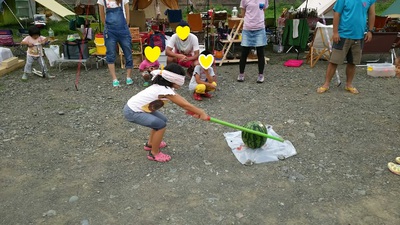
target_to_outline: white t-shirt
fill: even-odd
[[[166,98],[160,98],[159,96],[171,95],[175,95],[176,94],[173,88],[159,85],[158,84],[154,84],[141,91],[132,97],[128,100],[127,105],[135,112],[145,112],[150,113],[155,111],[159,109],[165,105],[169,100]]]
[[[115,0],[105,0],[107,5],[106,8],[115,8],[120,7],[116,2]],[[104,0],[97,0],[97,4],[104,6]],[[123,0],[122,3],[123,5],[128,4],[129,4],[129,0]],[[124,14],[124,15],[126,19],[125,7],[122,7]]]
[[[198,85],[196,81],[195,74],[201,75],[200,76],[200,80],[202,81],[206,81],[207,78],[205,73],[205,69],[203,69],[200,65],[196,65],[198,66],[195,66],[193,75],[190,81],[189,86],[189,90],[191,91],[195,90],[196,86]],[[210,76],[214,77],[215,75],[212,67],[208,68],[208,73],[209,71]]]
[[[187,39],[184,41],[179,38],[177,34],[173,34],[167,44],[167,47],[171,47],[175,53],[187,55],[193,55],[194,53],[194,51],[198,51],[199,49],[199,44],[197,36],[193,35],[195,34],[190,33]]]

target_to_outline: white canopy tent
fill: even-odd
[[[307,7],[307,9],[317,9],[318,16],[322,16],[322,15],[327,18],[333,18],[333,7],[336,2],[336,0],[306,0],[296,9],[299,10],[303,9]]]
[[[34,0],[38,3],[53,11],[53,12],[62,17],[64,17],[70,15],[75,15],[75,13],[66,8],[65,7],[54,0]]]

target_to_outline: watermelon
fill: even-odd
[[[262,147],[266,142],[267,141],[267,137],[265,137],[254,134],[248,132],[242,131],[241,137],[242,136],[243,143],[248,147],[254,149]],[[267,134],[267,130],[266,128],[261,122],[257,121],[250,121],[252,122],[248,122],[244,127],[249,129],[261,132]]]

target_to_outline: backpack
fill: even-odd
[[[152,34],[148,39],[148,45],[152,47],[158,46],[162,53],[165,50],[166,46],[166,38],[164,34],[160,32],[159,32]]]

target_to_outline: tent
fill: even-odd
[[[157,10],[156,6],[158,3],[160,12],[159,10],[160,15],[159,18],[164,19],[167,17],[164,14],[165,10],[170,9],[179,9],[178,0],[133,0],[132,5],[135,9],[144,11],[146,18],[156,18],[157,14]]]
[[[55,13],[62,17],[64,17],[70,15],[75,15],[75,13],[66,8],[54,0],[34,0],[38,3],[53,11]]]
[[[327,18],[333,18],[333,7],[336,2],[336,0],[306,0],[296,9],[299,10],[300,10],[304,8],[311,9],[317,9],[318,16],[320,16],[322,15]]]
[[[386,9],[382,14],[382,16],[387,16],[393,18],[400,18],[400,0],[395,0],[390,7]]]
[[[155,18],[157,17],[157,13],[159,13],[159,18],[164,19],[165,17],[164,13],[163,12],[168,8],[165,4],[160,1],[162,0],[137,0],[133,2],[133,7],[135,6],[134,4],[137,4],[137,9],[139,10],[143,10],[146,18]],[[157,6],[158,3],[159,11],[160,12],[156,12],[158,11]]]
[[[159,19],[165,19],[166,17],[163,13],[168,9],[177,9],[179,8],[178,4],[178,0],[133,0],[131,7],[130,14],[130,25],[133,26],[139,27],[141,32],[146,31],[146,19],[157,18],[157,14]],[[155,6],[158,4],[158,8]],[[159,12],[158,10],[159,7]]]

